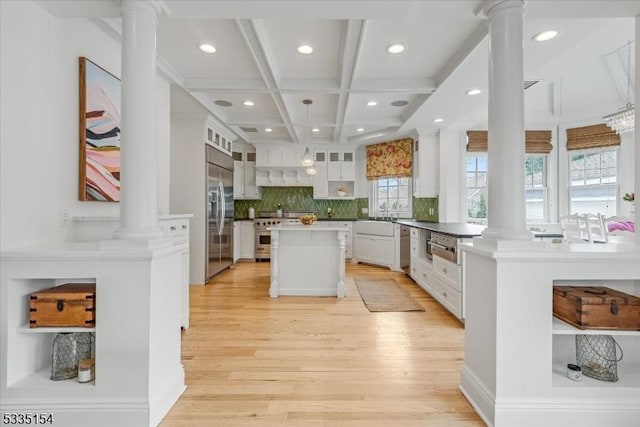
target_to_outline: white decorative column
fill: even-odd
[[[532,235],[526,227],[525,187],[523,170],[525,151],[523,69],[523,26],[524,0],[493,0],[484,2],[483,10],[488,19],[490,41],[489,48],[488,163],[488,226],[482,234],[482,238],[494,240],[532,240]]]
[[[640,108],[637,101],[640,100],[640,61],[639,57],[640,53],[640,16],[636,16],[635,25],[635,85],[634,89],[635,111],[634,136],[634,190],[636,195],[634,208],[635,214],[635,223],[636,229],[635,234],[636,244],[640,246],[640,157]]]
[[[147,242],[160,238],[162,234],[158,224],[157,116],[156,79],[156,30],[158,15],[164,11],[162,2],[146,0],[121,0],[122,30],[122,54],[121,75],[122,83],[121,176],[120,226],[113,237],[120,240]]]

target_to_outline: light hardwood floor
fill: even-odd
[[[463,354],[463,326],[410,279],[403,274],[372,266],[347,264],[347,297],[343,299],[328,297],[268,297],[270,267],[269,263],[241,263],[217,276],[205,287],[191,287],[191,328],[183,333],[183,358],[188,389],[163,420],[162,427],[179,426],[315,426],[401,426],[485,426],[458,390]],[[353,280],[357,277],[394,278],[425,308],[425,312],[394,312],[370,313],[364,305]]]

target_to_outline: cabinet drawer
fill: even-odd
[[[412,228],[414,227],[410,228],[410,236],[413,238],[411,239],[415,238],[419,239],[419,230],[416,228]]]
[[[160,220],[159,223],[164,235],[167,236],[184,236],[189,234],[189,219],[168,219],[166,220]]]
[[[441,280],[437,275],[433,275],[430,279],[430,282],[432,294],[442,305],[458,318],[462,318],[462,293],[448,285],[445,281]]]
[[[462,291],[461,284],[461,277],[460,266],[447,260],[437,256],[433,256],[433,267],[435,272],[444,279],[449,282],[449,284],[459,291]]]

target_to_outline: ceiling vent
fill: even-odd
[[[257,133],[257,128],[251,127],[240,127],[241,130],[247,133]]]
[[[542,80],[527,80],[529,81],[524,81],[524,90],[526,90],[533,86],[541,81]]]

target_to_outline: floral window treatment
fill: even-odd
[[[388,142],[366,146],[367,158],[367,165],[366,172],[368,180],[373,180],[381,178],[400,177],[412,177],[413,153],[413,138],[407,138]]]

